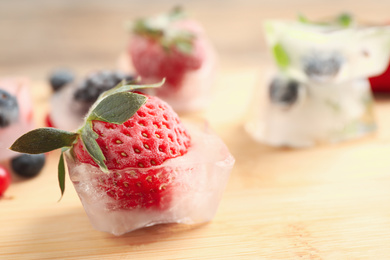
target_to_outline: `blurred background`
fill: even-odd
[[[192,17],[200,21],[204,26],[219,55],[221,69],[236,69],[255,68],[262,62],[266,51],[262,30],[262,22],[269,18],[284,18],[295,19],[300,12],[313,19],[334,15],[344,11],[348,11],[356,15],[361,21],[380,22],[390,21],[388,13],[390,9],[390,0],[362,0],[358,1],[350,0],[295,0],[291,1],[253,0],[227,0],[223,1],[197,0],[178,1],[162,0],[146,0],[142,1],[126,0],[112,0],[108,1],[100,0],[0,0],[0,76],[15,75],[23,75],[28,76],[35,80],[45,79],[50,70],[59,66],[67,66],[81,73],[94,69],[103,68],[115,68],[118,56],[124,51],[128,38],[124,25],[126,21],[130,21],[138,17],[148,16],[166,11],[176,5],[182,5]]]

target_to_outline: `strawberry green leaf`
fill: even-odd
[[[118,93],[115,93],[106,97],[94,108],[90,114],[87,119],[88,121],[97,120],[117,124],[121,124],[125,122],[136,113],[139,109],[147,100],[146,96],[130,92],[122,92]]]
[[[186,17],[186,15],[182,7],[180,6],[176,6],[172,8],[168,14],[169,19],[172,20],[182,19]]]
[[[91,157],[99,166],[102,171],[107,173],[108,171],[107,167],[105,163],[105,158],[99,146],[96,141],[98,137],[97,133],[94,132],[92,128],[92,123],[91,121],[87,121],[85,125],[81,130],[81,139],[87,151]]]
[[[277,63],[279,67],[284,68],[286,68],[289,64],[289,58],[286,52],[280,43],[277,43],[273,48],[273,53]]]
[[[102,94],[102,98],[116,93],[133,91],[133,90],[149,88],[157,88],[162,86],[165,82],[165,77],[161,82],[153,84],[146,85],[142,85],[134,84],[135,85],[129,84],[125,84],[127,83],[123,81],[113,88],[107,91]]]
[[[14,151],[19,152],[31,154],[38,154],[48,152],[59,148],[71,146],[78,137],[77,133],[70,132],[53,128],[38,128],[27,133],[18,138],[12,145],[10,149]]]
[[[59,162],[58,167],[58,176],[59,186],[61,190],[61,195],[60,200],[62,199],[65,189],[65,168],[63,156],[65,155],[63,153],[69,148],[62,148]]]
[[[193,44],[191,42],[185,41],[177,41],[176,44],[176,48],[181,52],[185,54],[191,54],[193,49]]]
[[[179,51],[187,55],[192,53],[194,40],[196,37],[196,35],[187,30],[183,29],[179,29],[173,25],[177,20],[186,19],[186,16],[181,7],[175,7],[168,13],[144,19],[138,19],[133,25],[132,31],[136,34],[153,40],[159,43],[164,50],[168,52],[175,48]]]

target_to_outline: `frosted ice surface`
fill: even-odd
[[[20,154],[8,149],[13,143],[17,138],[34,128],[32,103],[29,89],[30,85],[29,80],[22,78],[4,78],[0,80],[0,88],[6,91],[12,95],[16,96],[19,108],[19,119],[15,122],[8,126],[0,129],[0,161],[6,160],[14,156],[18,155]]]
[[[167,174],[172,191],[161,199],[167,204],[162,208],[151,207],[143,208],[122,209],[115,206],[118,201],[107,195],[106,191],[99,188],[99,177],[107,176],[96,167],[75,161],[69,151],[65,154],[70,176],[86,212],[93,226],[98,230],[120,235],[136,229],[161,223],[172,223],[195,224],[209,221],[214,217],[234,163],[234,159],[220,138],[210,131],[206,125],[200,125],[188,124],[187,127],[192,137],[192,145],[187,154],[180,157],[168,160],[161,165],[156,167],[141,169],[130,168],[122,170],[110,171],[110,175],[115,173],[120,175],[134,171],[138,174],[145,174],[151,169],[159,169],[160,174]]]
[[[77,107],[78,103],[73,101],[73,96],[75,85],[67,85],[56,92],[52,95],[50,103],[50,118],[52,122],[55,127],[60,129],[69,131],[73,131],[79,128],[83,124],[84,120],[84,115],[82,115],[77,111]]]
[[[370,132],[374,131],[376,127],[373,115],[373,100],[371,95],[370,86],[366,79],[358,79],[340,84],[300,84],[299,88],[302,93],[299,96],[297,101],[289,107],[283,107],[271,101],[269,97],[269,84],[263,84],[268,87],[261,87],[254,103],[251,120],[247,125],[247,129],[254,138],[260,141],[271,145],[278,146],[304,147],[323,142],[336,142],[348,139],[359,137]]]

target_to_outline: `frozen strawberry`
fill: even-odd
[[[139,94],[147,97],[146,103],[128,120],[121,125],[99,121],[92,121],[93,129],[99,136],[96,140],[106,159],[105,162],[109,170],[118,169],[122,169],[131,167],[138,168],[146,168],[161,165],[165,160],[177,157],[186,153],[190,143],[190,138],[186,130],[180,121],[176,113],[163,101],[155,97]],[[147,207],[155,206],[160,207],[161,198],[166,194],[169,181],[164,171],[158,171],[150,170],[145,174],[141,174],[134,170],[121,174],[116,173],[101,177],[101,187],[107,190],[107,194],[115,199],[120,201],[120,208]],[[80,138],[74,146],[74,152],[80,162],[98,166],[94,161],[86,150]]]
[[[176,113],[163,101],[155,97],[139,93],[147,98],[146,103],[128,120],[121,125],[99,121],[92,121],[93,129],[99,136],[96,140],[106,159],[106,164],[108,169],[121,169],[129,167],[136,167],[143,168],[162,164],[165,160],[185,154],[190,144],[190,137],[181,123]],[[74,151],[79,160],[84,163],[88,163],[98,166],[93,160],[85,149],[81,140],[74,145]]]
[[[135,68],[137,72],[142,78],[149,79],[151,78],[160,80],[166,77],[166,86],[172,90],[178,90],[181,86],[185,73],[192,70],[196,70],[200,68],[204,59],[204,48],[200,39],[201,30],[195,21],[187,20],[180,10],[176,9],[166,15],[148,19],[141,19],[136,22],[133,30],[135,35],[130,44],[129,51]]]
[[[131,58],[133,66],[137,73],[146,82],[153,82],[161,80],[165,77],[166,81],[162,88],[155,89],[154,94],[164,99],[176,109],[181,111],[198,109],[202,106],[198,100],[207,95],[210,95],[209,91],[210,84],[214,70],[215,62],[215,56],[210,44],[207,40],[202,28],[197,22],[186,17],[182,10],[176,8],[170,12],[156,17],[140,19],[135,22],[132,31],[133,35],[129,44],[128,53]]]
[[[14,150],[36,154],[62,148],[59,166],[59,180],[62,194],[64,190],[65,171],[64,156],[69,170],[70,178],[93,225],[97,229],[119,235],[135,229],[160,223],[169,223],[176,222],[190,224],[206,222],[211,220],[215,213],[234,161],[223,142],[204,126],[189,133],[170,106],[158,98],[137,92],[130,92],[138,88],[161,86],[163,82],[152,86],[120,85],[102,94],[87,115],[85,123],[75,133],[52,128],[43,128],[34,130],[22,136],[10,148]],[[196,140],[191,139],[194,133]]]

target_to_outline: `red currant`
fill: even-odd
[[[5,191],[6,191],[9,186],[11,182],[11,176],[10,174],[4,167],[0,166],[0,196],[2,196]]]

